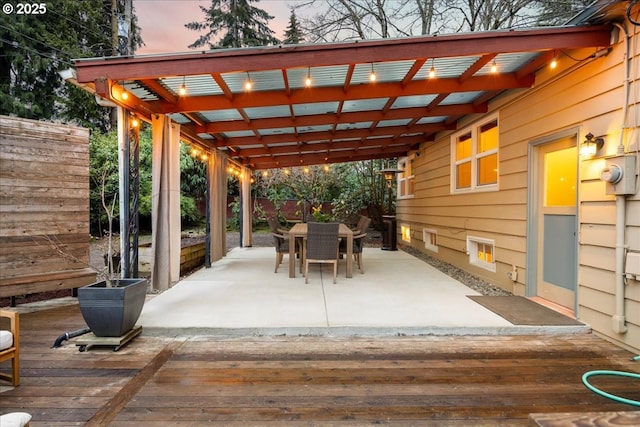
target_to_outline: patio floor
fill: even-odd
[[[344,267],[336,285],[321,271],[313,271],[307,286],[301,276],[291,280],[284,264],[277,274],[273,274],[274,248],[236,249],[210,269],[199,270],[164,293],[148,299],[141,320],[143,333],[115,353],[112,347],[96,346],[80,353],[82,336],[65,340],[60,348],[51,348],[56,336],[85,326],[74,298],[17,306],[21,316],[21,385],[16,388],[0,385],[1,413],[23,411],[34,415],[30,426],[182,426],[205,425],[236,426],[350,426],[373,425],[459,427],[465,426],[594,425],[604,420],[613,425],[639,425],[640,413],[631,406],[612,401],[588,390],[579,380],[584,372],[596,369],[637,372],[639,363],[630,361],[632,354],[589,333],[587,327],[515,327],[466,297],[477,293],[407,253],[366,250],[367,273],[344,279]],[[595,385],[615,395],[639,400],[637,385],[629,378],[597,378]]]
[[[269,247],[233,248],[224,259],[216,262],[208,269],[200,269],[146,303],[139,321],[146,334],[169,336],[180,335],[284,335],[365,336],[388,335],[516,334],[546,332],[565,333],[586,332],[587,326],[516,326],[466,297],[478,293],[421,260],[403,251],[383,251],[377,248],[364,248],[365,273],[361,274],[355,264],[352,278],[345,278],[345,260],[340,262],[337,284],[333,284],[330,265],[312,265],[308,284],[304,284],[304,277],[298,273],[296,278],[289,278],[287,257],[274,274],[275,250]]]

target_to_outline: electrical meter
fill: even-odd
[[[636,178],[635,163],[636,157],[633,155],[623,155],[606,159],[606,163],[605,167],[602,171],[600,177],[602,181],[606,182],[606,194],[611,195],[630,195],[635,194],[635,186]]]

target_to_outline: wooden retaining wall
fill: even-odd
[[[83,128],[4,116],[0,116],[0,298],[83,286],[95,280],[95,272],[89,268],[89,131]]]

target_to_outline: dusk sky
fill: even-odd
[[[184,25],[192,21],[203,21],[204,15],[198,6],[210,7],[211,0],[134,0],[134,5],[143,40],[146,45],[137,50],[136,54],[146,54],[193,51],[187,47],[201,35],[195,31],[186,29]],[[290,12],[288,6],[296,1],[290,0],[262,0],[254,5],[270,13],[274,18],[270,23],[270,27],[276,32],[275,37],[283,38],[283,33],[287,26]]]

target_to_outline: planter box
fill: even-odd
[[[81,312],[85,321],[95,336],[104,337],[117,337],[122,336],[132,329],[139,317],[145,301],[148,284],[147,278],[119,279],[117,287],[107,287],[104,281],[94,283],[78,289],[78,299]]]

